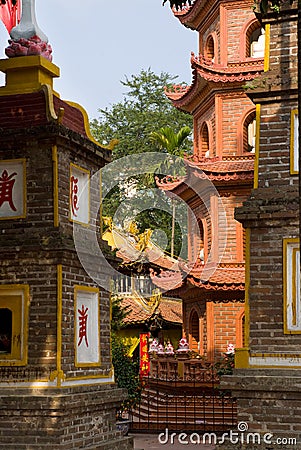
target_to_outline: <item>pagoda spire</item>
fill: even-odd
[[[5,50],[6,55],[10,58],[20,56],[40,55],[51,61],[52,59],[51,52],[52,54],[52,49],[48,42],[48,38],[38,26],[35,13],[35,0],[21,0],[21,16],[20,23],[13,28],[10,32],[11,40],[9,40],[9,45]]]

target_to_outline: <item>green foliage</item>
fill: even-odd
[[[186,139],[191,133],[191,127],[185,126],[180,129],[177,133],[173,131],[170,127],[164,127],[160,128],[158,132],[157,131],[150,133],[150,141],[161,149],[165,149],[169,153],[175,156],[184,156],[184,152],[183,147]]]
[[[230,353],[230,354],[225,353],[223,357],[221,357],[221,359],[215,363],[214,368],[218,376],[226,375],[230,375],[233,373],[234,365],[234,353]]]
[[[192,122],[191,116],[176,109],[165,95],[164,88],[175,83],[176,77],[162,71],[159,75],[148,69],[130,77],[125,77],[125,81],[120,81],[127,90],[122,101],[115,104],[108,108],[100,110],[100,118],[91,122],[91,129],[94,136],[100,143],[107,144],[113,139],[117,139],[118,143],[113,150],[113,160],[132,154],[161,151],[171,151],[170,147],[159,146],[153,135],[164,130],[168,130],[170,140],[173,147],[172,153],[181,155],[185,152],[190,153],[192,146],[191,132]],[[103,203],[103,215],[113,217],[115,224],[124,227],[125,223],[119,223],[115,212],[122,203],[123,207],[120,211],[119,217],[125,218],[129,217],[136,221],[140,232],[144,232],[148,228],[153,229],[161,229],[166,235],[168,240],[167,251],[171,249],[171,214],[155,206],[142,211],[143,197],[140,203],[139,212],[127,201],[126,186],[119,183],[106,197]],[[153,174],[143,174],[133,180],[136,189],[156,188]],[[175,254],[179,252],[183,240],[181,235],[179,226],[176,226],[176,239]],[[172,136],[177,138],[176,146],[172,140]],[[145,201],[151,204],[149,196]]]
[[[122,299],[116,296],[112,301],[112,314],[111,327],[112,331],[111,335],[112,351],[112,361],[114,369],[115,377],[118,387],[127,389],[128,393],[128,398],[121,404],[121,410],[123,411],[135,406],[140,398],[141,389],[139,375],[139,362],[134,360],[127,355],[128,351],[128,347],[124,343],[120,337],[115,333],[123,327],[123,320],[129,313],[128,309],[121,306]]]
[[[254,8],[253,6],[254,11],[263,15],[264,15],[270,11],[278,14],[280,11],[280,7],[284,0],[254,0]],[[290,4],[292,4],[294,0],[290,0]]]
[[[139,363],[127,355],[127,348],[120,337],[115,334],[117,333],[112,333],[112,360],[114,368],[115,377],[118,387],[127,389],[128,393],[128,398],[123,402],[121,407],[123,411],[135,406],[139,402],[141,394],[141,388],[139,376]]]
[[[111,327],[112,331],[117,331],[124,327],[124,320],[125,318],[129,313],[128,307],[122,307],[121,303],[123,298],[115,296],[117,297],[112,297],[112,302],[111,306],[112,314]]]
[[[159,76],[149,69],[143,70],[137,75],[133,75],[129,78],[125,76],[125,81],[120,81],[127,90],[122,101],[112,105],[110,108],[100,109],[100,116],[98,120],[94,119],[91,124],[91,129],[94,136],[101,143],[107,144],[113,139],[118,139],[119,143],[115,147],[113,151],[113,160],[117,159],[121,157],[136,153],[153,152],[157,150],[157,146],[151,142],[150,137],[151,133],[156,131],[160,128],[172,125],[174,132],[186,126],[192,127],[192,120],[191,116],[177,110],[166,96],[164,92],[165,86],[170,86],[175,83],[176,77],[162,71]],[[191,151],[192,142],[190,138],[184,145],[183,150],[189,152]]]

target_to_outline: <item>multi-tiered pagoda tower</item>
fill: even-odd
[[[238,347],[243,345],[244,316],[245,248],[245,235],[242,225],[234,219],[234,210],[246,200],[253,185],[256,133],[256,107],[245,93],[244,84],[257,78],[264,69],[264,29],[251,11],[252,1],[195,0],[192,5],[173,12],[183,25],[197,31],[199,39],[199,55],[191,55],[193,79],[191,86],[175,86],[166,93],[176,107],[193,115],[194,123],[194,145],[193,156],[187,160],[188,177],[180,183],[161,182],[162,189],[170,190],[187,202],[199,224],[199,237],[189,228],[189,259],[197,261],[180,289],[183,305],[184,330],[192,349],[213,360],[226,351],[227,345],[231,343]],[[208,201],[209,209],[203,200],[207,194],[202,192],[204,173],[216,189]],[[209,277],[204,276],[205,264],[216,262],[218,266]]]

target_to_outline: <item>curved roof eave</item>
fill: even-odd
[[[195,30],[197,26],[193,23],[198,14],[199,14],[200,10],[204,8],[205,4],[206,3],[202,0],[194,0],[194,3],[190,6],[185,6],[180,10],[173,9],[174,16],[185,26],[190,29]]]

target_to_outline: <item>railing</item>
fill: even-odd
[[[144,385],[139,405],[130,412],[131,423],[130,430],[134,432],[141,432],[158,433],[163,431],[167,428],[173,431],[197,432],[202,433],[210,431],[225,431],[235,427],[237,422],[236,401],[229,394],[219,389],[219,379],[214,366],[201,360],[193,359],[169,358],[160,357],[152,360],[152,368],[149,377],[143,379]]]
[[[196,383],[205,383],[208,381],[214,381],[215,383],[219,383],[219,378],[213,365],[209,362],[205,360],[196,358],[191,358],[184,356],[177,356],[177,358],[170,356],[165,357],[160,356],[151,359],[151,363],[150,378],[168,380],[178,379],[184,382],[192,381]]]

